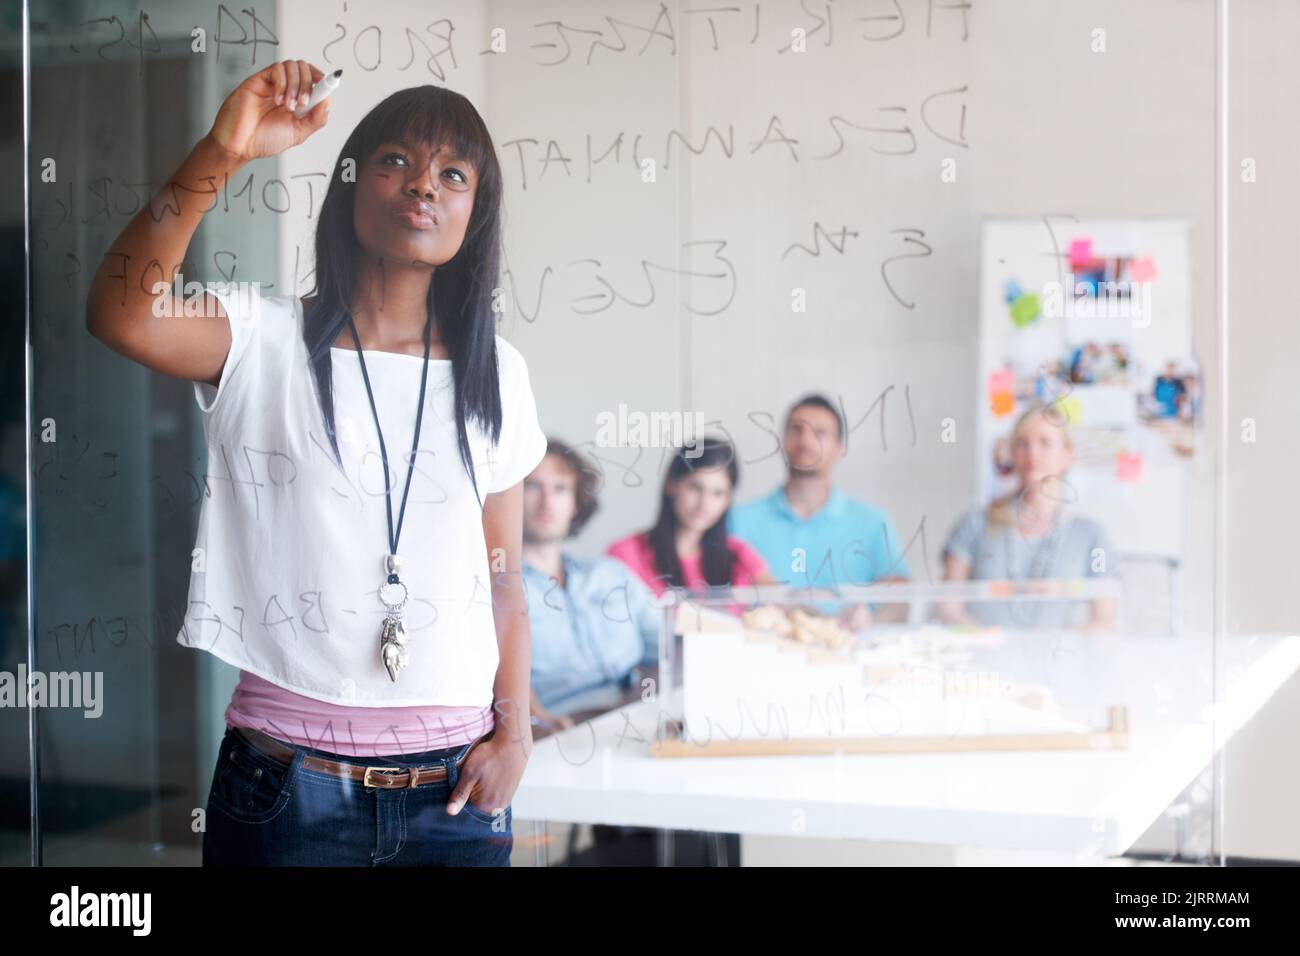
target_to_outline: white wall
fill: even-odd
[[[1300,352],[1300,328],[1295,320],[1289,287],[1300,245],[1300,200],[1294,159],[1300,146],[1300,121],[1295,106],[1300,70],[1290,39],[1300,31],[1300,6],[1287,0],[1233,3],[1228,35],[1230,47],[1228,156],[1229,274],[1227,442],[1225,446],[1227,522],[1223,556],[1228,598],[1226,612],[1228,632],[1248,642],[1248,635],[1262,631],[1300,632],[1299,511],[1295,503],[1294,476],[1300,463],[1300,436],[1293,421],[1297,403],[1293,358]],[[1259,718],[1230,744],[1225,755],[1224,840],[1228,852],[1249,856],[1300,859],[1300,829],[1294,810],[1300,803],[1300,767],[1294,759],[1296,727],[1300,725],[1300,679],[1292,679]],[[1242,160],[1255,161],[1256,182],[1242,182]],[[1243,419],[1254,419],[1258,439],[1243,442]]]

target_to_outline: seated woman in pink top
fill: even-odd
[[[665,477],[658,517],[651,529],[619,539],[606,552],[622,561],[659,596],[672,586],[698,591],[707,588],[776,583],[762,557],[745,541],[727,534],[727,514],[739,477],[735,451],[729,441],[718,438],[703,438],[699,457],[687,457],[688,448],[679,449]],[[734,603],[730,609],[737,614],[742,608]]]

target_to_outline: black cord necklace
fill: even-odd
[[[353,337],[378,436],[384,470],[389,549],[384,564],[387,577],[378,590],[379,598],[387,609],[381,632],[381,659],[392,681],[396,681],[401,670],[408,662],[403,611],[409,592],[399,575],[404,563],[397,550],[419,442],[426,385],[430,346],[429,326],[426,322],[424,333],[424,359],[411,455],[395,531],[391,503],[391,485],[388,458],[377,411],[359,339],[350,310],[347,314],[349,328]],[[385,597],[384,588],[390,585],[400,586],[403,592],[400,601],[391,601]]]

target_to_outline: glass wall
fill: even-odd
[[[699,736],[713,706],[751,693],[727,683],[736,673],[771,674],[751,644],[664,678],[664,700],[637,703],[649,738],[666,714],[684,735],[656,754],[609,742],[608,759],[575,767],[563,741],[613,741],[624,720],[610,713],[538,743],[515,802],[516,864],[565,861],[601,826],[732,834],[742,863],[1300,860],[1287,797],[1300,781],[1278,761],[1300,708],[1296,512],[1285,485],[1300,457],[1282,370],[1296,331],[1271,293],[1293,250],[1300,195],[1285,168],[1300,130],[1285,94],[1297,79],[1288,48],[1300,11],[1285,2],[881,4],[810,11],[794,2],[721,9],[561,0],[444,4],[446,21],[403,1],[315,16],[305,0],[238,10],[201,0],[162,5],[90,0],[4,5],[7,162],[28,191],[4,206],[10,324],[0,351],[4,374],[0,665],[11,675],[78,675],[81,706],[0,707],[4,864],[197,865],[201,816],[237,670],[180,644],[200,502],[213,490],[193,383],[152,373],[87,334],[87,288],[111,243],[208,130],[224,97],[257,68],[288,57],[346,71],[329,126],[305,147],[250,164],[221,189],[180,268],[187,281],[252,281],[276,295],[310,290],[316,217],[331,163],[356,122],[389,91],[421,83],[451,86],[475,102],[496,141],[506,182],[500,333],[526,356],[542,426],[594,464],[600,507],[565,548],[584,559],[655,523],[673,446],[635,428],[654,416],[731,441],[738,469],[731,511],[768,497],[810,521],[783,489],[822,489],[786,425],[795,401],[825,396],[846,430],[830,483],[880,539],[821,554],[751,541],[786,592],[728,597],[768,611],[743,627],[766,634],[797,605],[835,619],[854,602],[907,609],[851,628],[869,660],[843,688],[879,698],[886,673],[926,660],[963,686],[1014,686],[1018,712],[978,713],[988,733],[957,732],[911,697],[895,730],[806,736],[797,775],[789,747],[752,742],[731,773],[671,754]],[[748,704],[763,710],[821,690],[803,657]],[[1040,534],[1014,505],[1030,484],[1074,523]],[[898,744],[906,738],[1022,738],[1048,727],[1064,746]],[[664,644],[676,653],[715,628],[665,620]],[[776,788],[763,808],[726,789],[727,778]],[[1034,408],[1047,428],[1038,451],[1017,423]],[[1040,611],[1057,602],[1079,612],[1048,625]],[[1076,746],[1088,731],[1107,732],[1108,746]],[[860,740],[894,738],[888,753]]]
[[[31,297],[30,446],[24,449],[21,336],[4,382],[17,392],[5,455],[19,495],[25,470],[30,480],[34,659],[26,659],[24,627],[6,630],[5,660],[23,662],[31,673],[78,675],[81,704],[4,711],[6,775],[13,781],[28,779],[29,733],[35,738],[38,858],[45,864],[189,864],[198,862],[193,810],[203,805],[220,735],[214,722],[234,681],[175,642],[183,618],[199,501],[212,490],[205,471],[205,442],[190,383],[158,375],[112,351],[86,331],[88,283],[118,233],[154,195],[208,128],[221,101],[254,67],[275,56],[266,18],[274,19],[274,4],[260,7],[256,16],[207,3],[37,3],[28,9],[28,163]],[[262,164],[253,163],[250,184],[223,189],[219,210],[205,219],[182,267],[186,279],[274,278],[278,217],[265,201]],[[23,75],[18,22],[12,17],[8,66],[15,81]],[[16,104],[6,125],[15,157],[24,149],[22,112]],[[13,812],[6,821],[17,838],[27,822]],[[7,284],[17,315],[22,315],[21,289]]]

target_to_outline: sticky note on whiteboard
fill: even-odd
[[[1059,414],[1064,416],[1068,425],[1074,425],[1080,423],[1082,412],[1082,402],[1077,396],[1072,395],[1061,398],[1055,403]]]
[[[987,383],[988,396],[992,412],[997,417],[1002,417],[1010,414],[1014,411],[1015,403],[1014,391],[1015,383],[1014,373],[1008,369],[989,371]]]
[[[1146,257],[1133,259],[1129,266],[1129,276],[1132,281],[1143,282],[1155,279],[1157,275],[1156,265],[1154,257]]]
[[[1070,244],[1069,249],[1069,254],[1070,262],[1072,266],[1089,263],[1092,259],[1092,238],[1082,238],[1073,240]]]
[[[1014,373],[1011,369],[992,370],[988,376],[988,390],[990,394],[1001,392],[1014,392]]]
[[[1036,293],[1022,293],[1010,306],[1010,316],[1014,325],[1019,328],[1023,328],[1036,320],[1041,315],[1041,301]]]
[[[1116,475],[1119,481],[1138,482],[1142,480],[1144,460],[1140,454],[1131,452],[1121,452],[1116,455]]]

